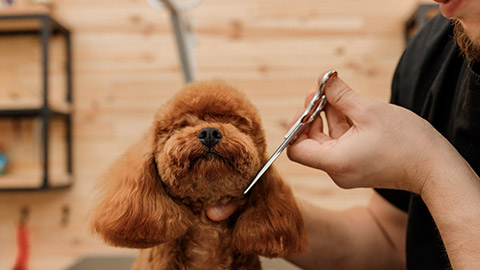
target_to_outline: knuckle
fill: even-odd
[[[332,100],[334,104],[344,105],[348,104],[348,99],[349,101],[353,93],[349,87],[345,85],[342,85],[337,87],[336,91],[337,93],[333,98],[333,100]],[[328,94],[327,97],[328,99]]]

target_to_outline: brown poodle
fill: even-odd
[[[269,257],[282,257],[301,252],[307,247],[302,218],[290,189],[274,168],[270,168],[251,191],[244,197],[243,192],[260,168],[267,161],[265,137],[260,118],[254,106],[239,92],[222,82],[212,81],[189,84],[157,112],[153,125],[143,139],[128,149],[110,168],[102,179],[102,197],[94,212],[92,226],[94,231],[99,234],[111,245],[142,249],[132,269],[261,269],[258,255]],[[206,208],[234,201],[241,206],[228,220],[220,222],[211,221],[206,215]]]

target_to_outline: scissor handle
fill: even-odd
[[[304,113],[301,118],[301,123],[309,123],[313,121],[318,116],[320,112],[324,107],[326,103],[326,97],[324,93],[325,88],[328,82],[331,77],[338,73],[334,70],[329,70],[322,78],[318,89],[316,93],[312,99],[309,103]]]
[[[304,112],[293,126],[289,130],[284,137],[284,139],[289,141],[289,143],[293,143],[304,128],[308,124],[314,121],[323,109],[326,104],[326,97],[324,93],[325,88],[330,78],[337,74],[337,71],[333,70],[329,70],[322,78],[318,89],[316,93],[308,105]]]

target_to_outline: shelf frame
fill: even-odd
[[[63,36],[65,44],[66,97],[65,101],[68,105],[72,106],[72,49],[71,34],[70,30],[62,25],[52,17],[46,9],[35,9],[33,10],[11,10],[4,12],[0,12],[0,23],[4,21],[9,21],[35,20],[41,23],[39,28],[31,27],[10,30],[8,29],[0,29],[0,38],[7,36],[14,36],[37,35],[41,41],[41,57],[42,79],[43,98],[42,103],[39,107],[33,108],[14,108],[0,109],[0,117],[5,118],[39,117],[42,121],[41,136],[43,155],[42,165],[43,171],[43,178],[40,187],[18,187],[0,188],[0,191],[31,191],[40,190],[63,189],[69,188],[73,183],[73,158],[72,135],[72,116],[71,111],[66,112],[54,109],[49,105],[49,47],[52,35],[58,35]],[[69,183],[60,185],[52,185],[49,181],[50,177],[49,166],[50,155],[49,150],[50,125],[53,117],[59,117],[63,119],[65,123],[66,149],[66,171],[72,180]]]

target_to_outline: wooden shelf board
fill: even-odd
[[[52,12],[51,11],[48,7],[41,5],[33,5],[29,6],[20,6],[4,7],[0,8],[0,16],[9,15],[15,16],[16,15],[48,15]]]
[[[39,32],[41,28],[42,24],[40,18],[43,16],[51,16],[52,10],[48,7],[44,5],[24,5],[18,6],[9,6],[0,8],[0,34],[11,34],[18,31],[26,31],[32,33]]]
[[[32,189],[41,188],[43,180],[43,176],[41,172],[22,172],[8,173],[0,175],[0,190],[5,189]],[[50,176],[49,182],[52,187],[59,186],[67,185],[72,182],[73,177],[65,173],[60,173]]]
[[[43,105],[41,101],[33,100],[20,100],[16,101],[6,100],[0,100],[0,110],[26,110],[33,109],[31,110],[40,109]],[[67,114],[72,112],[72,107],[70,104],[66,103],[53,103],[48,105],[50,106],[50,107],[53,111]]]

